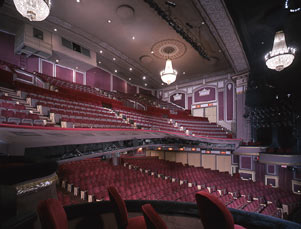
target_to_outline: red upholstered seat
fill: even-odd
[[[146,225],[147,225],[147,229],[167,229],[167,226],[160,216],[158,214],[151,205],[152,204],[146,204],[142,206],[142,209]]]
[[[37,210],[40,220],[42,228],[43,229],[68,229],[68,222],[66,214],[64,209],[60,202],[56,199],[49,199],[41,201],[38,205]]]
[[[128,214],[126,206],[124,201],[119,194],[116,188],[112,186],[111,185],[108,189],[109,196],[111,203],[112,203],[115,216],[118,226],[119,229],[125,229],[125,228],[129,229],[133,228],[134,229],[146,229],[146,225],[143,216],[139,216],[131,218],[128,218]]]
[[[231,213],[225,205],[216,197],[206,192],[201,191],[201,192],[196,193],[195,197],[196,197],[197,204],[204,229],[216,229],[220,228],[225,229],[240,229],[245,228],[239,225],[234,225],[234,221]]]

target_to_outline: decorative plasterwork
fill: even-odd
[[[184,55],[185,54],[187,49],[184,43],[174,39],[166,39],[168,40],[163,40],[158,42],[153,45],[151,50],[155,53],[152,54],[159,58],[163,59],[167,59],[167,58],[171,59],[175,59],[180,57]]]
[[[236,31],[233,23],[224,4],[223,0],[192,0],[195,4],[197,9],[199,10],[210,30],[223,50],[231,64],[233,68],[236,73],[250,70],[249,69],[248,62],[243,49],[239,38]]]

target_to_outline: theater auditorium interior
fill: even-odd
[[[301,228],[301,92],[300,88],[301,60],[301,0],[170,0],[0,0],[0,207],[1,228],[159,228]]]

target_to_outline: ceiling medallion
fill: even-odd
[[[267,67],[274,70],[279,71],[280,71],[289,66],[293,62],[295,54],[296,49],[289,47],[287,47],[285,39],[285,36],[283,31],[277,31],[275,35],[273,47],[272,51],[271,51],[265,55],[265,59]]]
[[[42,21],[46,19],[50,13],[51,1],[52,0],[14,0],[14,3],[17,10],[22,16],[27,18],[31,21]]]
[[[152,46],[151,50],[153,55],[159,58],[164,59],[176,59],[184,55],[185,54],[187,49],[185,45],[181,42],[177,40],[171,39],[166,39],[168,40],[163,40],[156,43]]]

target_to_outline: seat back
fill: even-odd
[[[42,228],[43,229],[68,229],[68,222],[66,214],[64,209],[61,203],[56,199],[48,199],[46,200],[40,201],[38,205],[37,210],[40,220]]]
[[[147,229],[166,229],[168,228],[164,221],[162,219],[154,209],[151,205],[152,204],[146,204],[142,206],[142,209],[144,217],[147,227]]]
[[[204,229],[220,228],[227,229],[233,229],[234,227],[234,221],[231,213],[225,205],[216,197],[208,193],[202,191],[197,193],[196,194],[196,200],[201,220],[204,227]]]
[[[117,190],[114,186],[110,186],[108,189],[109,196],[110,200],[111,201],[115,216],[118,226],[119,229],[123,228],[127,228],[126,227],[128,223],[128,214],[126,206],[124,201],[121,197]]]

